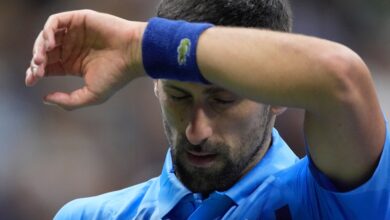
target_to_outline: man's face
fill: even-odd
[[[262,158],[269,145],[271,128],[269,107],[240,97],[233,93],[216,86],[182,82],[170,80],[160,80],[155,82],[155,90],[162,108],[164,128],[170,145],[175,172],[180,181],[193,192],[208,193],[215,190],[222,191],[226,190],[230,187]]]

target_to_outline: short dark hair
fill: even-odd
[[[246,27],[263,28],[278,31],[290,32],[292,24],[291,11],[289,3],[285,0],[162,0],[159,5],[157,11],[157,16],[164,18],[178,20],[185,20],[191,22],[208,22],[216,25]]]

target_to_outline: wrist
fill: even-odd
[[[144,32],[146,28],[147,24],[146,22],[135,22],[129,21],[128,25],[129,29],[126,35],[128,37],[126,50],[125,52],[127,56],[126,56],[125,60],[127,63],[127,69],[131,74],[132,78],[136,78],[140,77],[147,76],[147,75],[144,68],[142,58],[142,41]]]
[[[183,21],[175,21],[156,17],[149,20],[149,22],[144,32],[142,43],[142,60],[145,71],[149,76],[155,79],[167,79],[202,83],[207,84],[209,83],[201,74],[197,64],[197,60],[196,53],[198,40],[201,34],[213,25],[206,23],[191,23]]]

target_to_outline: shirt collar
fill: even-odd
[[[192,192],[185,187],[177,178],[174,172],[171,155],[170,148],[167,153],[162,171],[160,178],[160,183],[159,185],[160,189],[158,197],[158,203],[160,218],[164,217],[171,209],[175,207],[178,202],[184,197]]]
[[[292,165],[298,161],[297,157],[280,136],[276,129],[272,129],[272,144],[260,162],[254,167],[233,186],[228,190],[224,192],[217,192],[228,196],[237,204],[247,197],[269,176]],[[168,150],[165,160],[163,169],[160,178],[160,185],[159,183],[160,191],[158,197],[158,201],[160,217],[165,216],[170,210],[174,208],[181,199],[192,192],[185,187],[177,178],[174,172],[170,150]]]

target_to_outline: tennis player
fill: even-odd
[[[129,21],[110,15],[88,10],[64,12],[50,16],[35,42],[31,64],[27,71],[26,84],[32,86],[44,77],[70,75],[83,77],[85,86],[70,93],[56,92],[47,95],[43,101],[70,110],[101,103],[135,79],[148,76],[155,79],[155,92],[161,105],[163,121],[169,146],[161,175],[143,183],[120,190],[93,197],[74,200],[64,206],[56,215],[55,219],[390,219],[390,140],[387,123],[381,111],[369,69],[358,55],[345,46],[327,40],[290,33],[290,17],[288,5],[284,0],[225,0],[217,1],[195,0],[164,0],[159,7],[158,16],[146,22]],[[299,161],[273,127],[276,117],[284,111],[286,106],[306,109],[304,128],[308,156]]]

